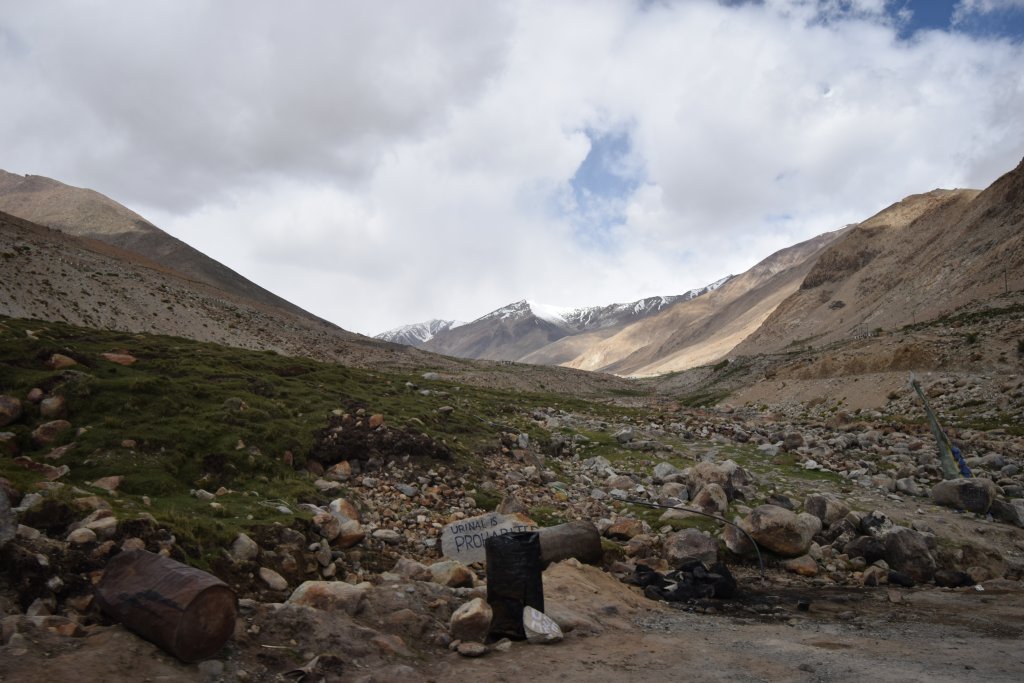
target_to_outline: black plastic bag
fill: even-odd
[[[487,600],[493,611],[490,633],[493,638],[507,637],[518,641],[526,638],[523,625],[523,610],[526,605],[543,612],[544,608],[543,599],[542,570],[540,538],[538,532],[513,532],[491,537],[485,541],[487,586]]]

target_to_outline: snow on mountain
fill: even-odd
[[[434,319],[424,322],[401,326],[373,336],[377,339],[421,348],[427,342],[439,333],[456,328],[467,323],[451,320]]]

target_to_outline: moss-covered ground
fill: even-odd
[[[2,429],[14,434],[20,454],[40,463],[69,466],[61,496],[106,494],[88,483],[109,475],[125,476],[113,501],[117,513],[147,512],[175,531],[182,545],[200,555],[231,540],[239,530],[301,516],[297,502],[325,503],[305,467],[316,431],[325,427],[331,411],[382,413],[388,426],[415,430],[447,445],[453,454],[451,464],[472,475],[484,473],[480,453],[497,450],[502,429],[520,430],[543,442],[549,435],[529,417],[534,409],[548,406],[611,418],[629,411],[604,404],[543,392],[514,392],[422,379],[423,370],[405,373],[362,370],[267,352],[250,351],[166,336],[101,331],[62,324],[0,317],[0,393],[21,398],[26,410],[20,420]],[[65,398],[72,427],[56,445],[75,444],[58,459],[47,460],[54,446],[36,447],[30,433],[42,421],[38,406],[23,400],[34,387]],[[0,474],[25,491],[35,490],[43,476],[13,457],[0,457]],[[191,495],[194,489],[214,490],[226,489],[215,508]],[[64,369],[51,369],[47,363],[55,353],[71,357],[77,364]],[[103,353],[127,353],[138,360],[127,366],[105,359]],[[281,505],[292,511],[283,516]]]

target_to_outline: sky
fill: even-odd
[[[468,321],[522,298],[568,308],[682,293],[745,270],[780,248],[863,219],[910,194],[942,187],[985,187],[1024,158],[1024,0],[694,0],[392,1],[118,0],[0,1],[0,169],[40,175],[101,192],[264,287],[347,329],[367,334],[434,318]]]

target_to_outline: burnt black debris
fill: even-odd
[[[638,565],[633,576],[627,577],[624,582],[644,588],[644,595],[651,599],[672,602],[682,602],[701,599],[730,599],[735,595],[737,586],[736,580],[726,566],[721,562],[713,564],[710,568],[698,561],[692,561],[673,571],[662,574],[644,565]]]

